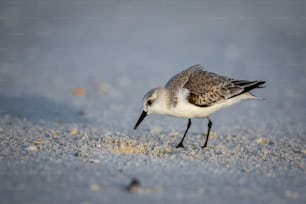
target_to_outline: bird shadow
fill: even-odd
[[[44,97],[38,96],[12,96],[0,94],[0,116],[9,115],[13,117],[22,118],[32,121],[39,121],[41,120],[53,122],[74,123],[87,123],[88,119],[83,116],[82,111],[76,109],[60,103],[56,102]]]

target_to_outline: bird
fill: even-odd
[[[238,80],[207,71],[205,69],[201,64],[196,64],[179,73],[174,76],[162,87],[153,88],[144,95],[143,100],[143,110],[133,129],[136,130],[147,115],[156,114],[165,115],[188,119],[187,127],[182,138],[176,148],[184,148],[183,142],[192,123],[190,119],[199,118],[207,118],[208,122],[206,135],[204,143],[201,147],[202,149],[207,147],[210,132],[213,124],[209,116],[220,110],[231,106],[243,100],[250,99],[262,99],[249,92],[252,90],[258,88],[264,88],[265,81],[253,80],[255,81],[243,80]]]

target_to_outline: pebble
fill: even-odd
[[[37,146],[33,145],[31,145],[25,148],[27,151],[37,151],[38,150]]]
[[[76,88],[72,90],[73,95],[78,96],[86,96],[87,94],[87,90],[84,88]]]
[[[81,132],[76,128],[72,128],[70,132],[71,135],[75,136],[79,134]]]
[[[141,188],[140,189],[141,184],[139,180],[136,178],[132,178],[131,182],[126,186],[126,190],[129,192],[134,193],[140,192]]]
[[[89,159],[88,162],[91,163],[100,163],[101,161],[97,159]]]
[[[258,138],[256,141],[257,144],[263,144],[261,145],[271,144],[271,140],[267,138],[261,137],[262,138]]]

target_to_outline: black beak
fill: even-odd
[[[143,111],[138,120],[134,127],[134,129],[138,129],[137,128],[139,125],[147,115],[147,112]]]

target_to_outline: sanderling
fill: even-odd
[[[146,93],[143,99],[143,103],[144,109],[134,127],[135,130],[148,114],[157,114],[166,115],[188,119],[187,128],[180,142],[176,147],[184,147],[183,144],[184,139],[191,125],[191,118],[208,118],[208,127],[204,144],[201,148],[206,148],[212,124],[209,116],[217,111],[228,107],[245,99],[260,99],[248,91],[257,88],[263,88],[264,81],[257,81],[237,80],[203,70],[202,65],[194,65],[189,68],[179,73],[170,79],[164,87],[155,88]]]

